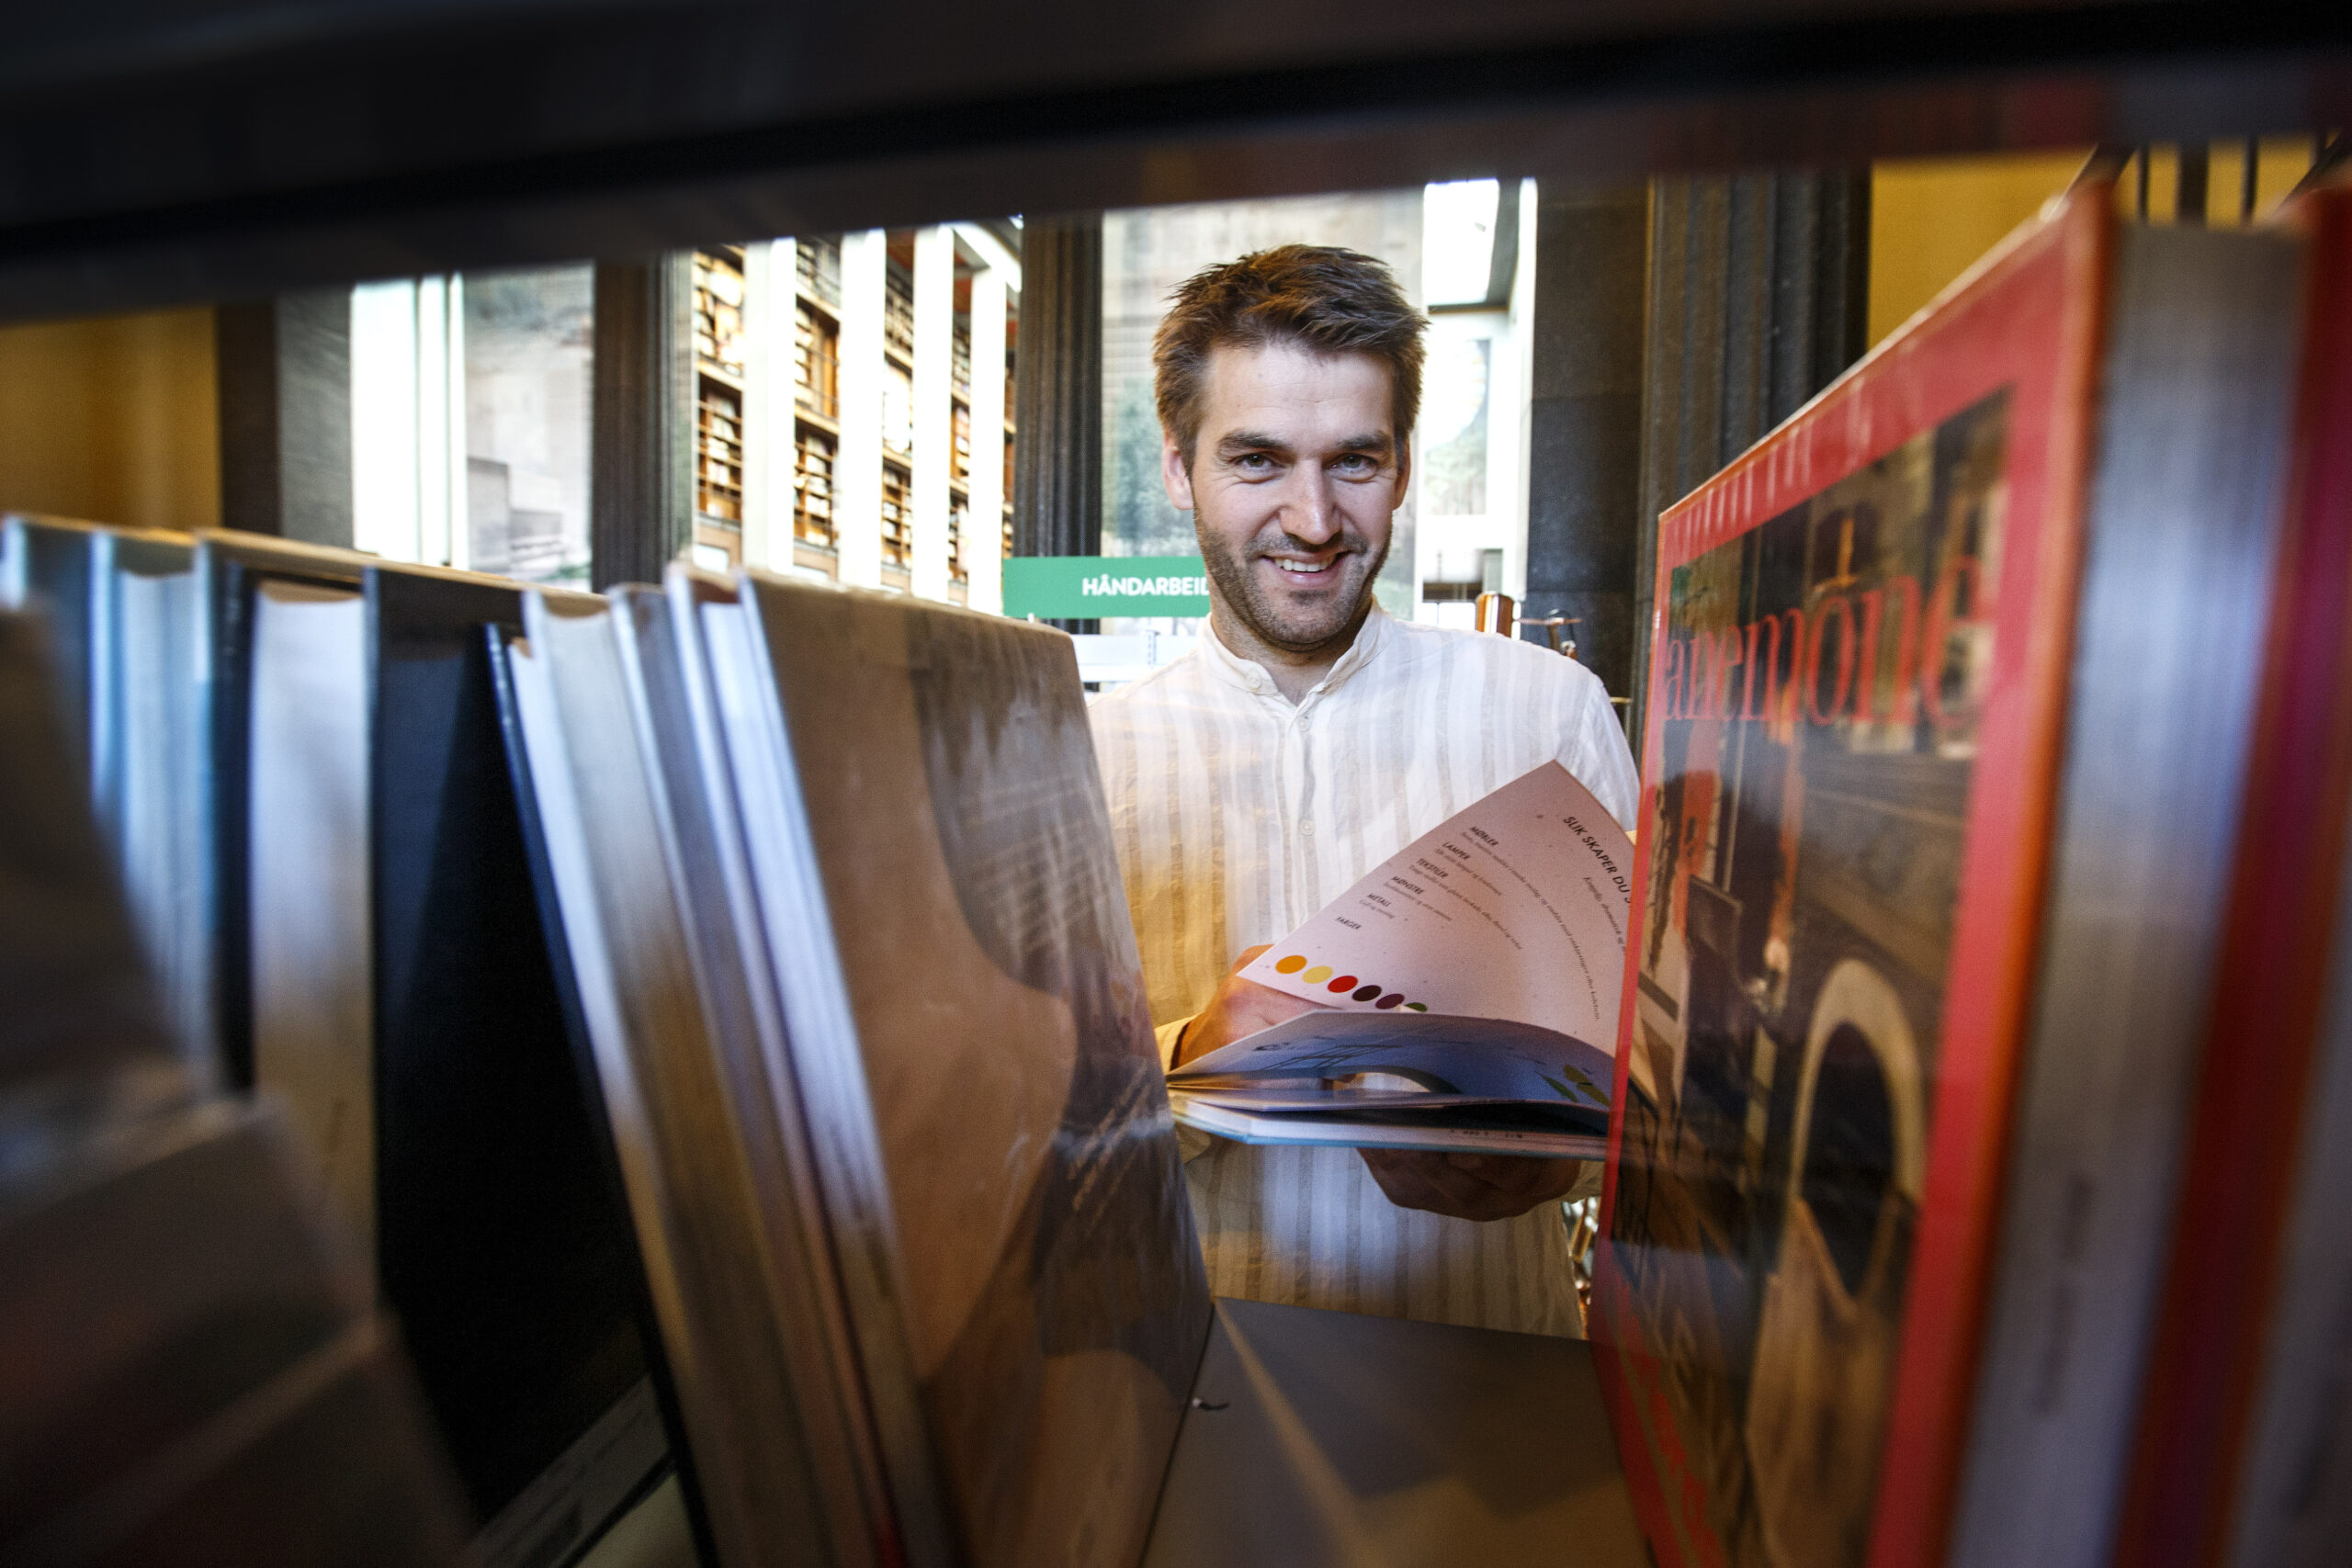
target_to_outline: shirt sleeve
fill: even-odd
[[[1187,1125],[1180,1124],[1175,1128],[1181,1161],[1187,1163],[1208,1152],[1217,1141],[1215,1135]],[[1171,1070],[1182,1032],[1197,1013],[1159,1026],[1155,1029],[1163,1071]]]
[[[1574,677],[1566,687],[1559,761],[1610,811],[1620,826],[1632,832],[1635,823],[1639,792],[1638,773],[1622,724],[1601,682],[1588,670],[1571,664]]]
[[[1172,1070],[1180,1036],[1184,1029],[1197,1013],[1159,1024],[1154,1031],[1164,1072]]]

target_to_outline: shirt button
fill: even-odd
[[[1300,824],[1300,831],[1302,835],[1312,836],[1314,829],[1314,824],[1311,820],[1303,820]]]

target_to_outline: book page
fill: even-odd
[[[367,603],[356,592],[265,579],[254,599],[249,754],[249,928],[254,1087],[278,1098],[342,1218],[374,1258],[379,1213],[370,809]]]
[[[1171,1085],[1235,1107],[1252,1110],[1314,1109],[1327,1111],[1405,1106],[1422,1109],[1504,1101],[1550,1102],[1605,1118],[1610,1102],[1611,1062],[1607,1053],[1570,1037],[1534,1026],[1479,1018],[1404,1012],[1399,1010],[1365,1017],[1354,1010],[1309,1012],[1233,1042],[1170,1076]],[[1374,1074],[1410,1083],[1410,1089],[1349,1088],[1332,1082]]]
[[[1247,979],[1325,1006],[1359,1010],[1399,1010],[1509,1020],[1536,1024],[1613,1054],[1623,960],[1632,859],[1631,840],[1599,801],[1557,762],[1546,762],[1468,807],[1389,859],[1241,971]]]

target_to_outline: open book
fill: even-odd
[[[1596,1157],[1605,1155],[1632,863],[1632,843],[1603,807],[1561,765],[1548,761],[1481,799],[1401,850],[1244,969],[1243,977],[1317,1004],[1319,1010],[1232,1043],[1170,1073],[1170,1089],[1179,1122],[1240,1141]]]

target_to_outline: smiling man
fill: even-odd
[[[1234,971],[1416,836],[1539,763],[1556,758],[1627,826],[1635,804],[1634,763],[1600,682],[1579,664],[1524,642],[1394,622],[1372,596],[1408,481],[1426,324],[1378,261],[1347,250],[1287,245],[1204,271],[1180,288],[1154,344],[1165,485],[1174,505],[1193,513],[1211,588],[1211,632],[1198,651],[1092,705],[1094,738],[1163,1055],[1173,1066],[1311,1006],[1238,978]],[[1188,1136],[1188,1176],[1215,1291],[1224,1295],[1532,1332],[1577,1332],[1561,1197],[1593,1175],[1572,1162],[1244,1145]]]

